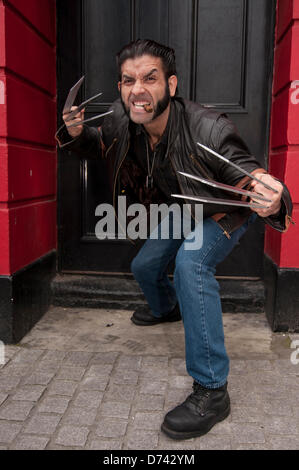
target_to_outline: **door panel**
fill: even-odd
[[[267,165],[267,151],[269,128],[269,108],[271,85],[275,0],[267,0],[163,0],[57,0],[58,26],[58,102],[60,111],[69,88],[81,75],[86,74],[85,82],[80,98],[84,99],[100,91],[104,92],[99,100],[87,107],[86,118],[104,111],[118,97],[115,55],[123,45],[136,38],[150,38],[169,45],[175,49],[176,53],[180,95],[226,113],[236,124],[242,136],[263,167]],[[111,194],[106,182],[104,162],[80,161],[76,155],[59,151],[59,270],[66,272],[130,272],[130,261],[139,249],[126,240],[98,240],[94,234],[96,222],[95,209],[101,202],[111,202]],[[260,277],[262,272],[263,236],[264,229],[262,221],[257,221],[227,259],[218,267],[217,276]]]
[[[130,39],[131,29],[131,19],[127,12],[128,0],[112,0],[88,0],[83,2],[83,19],[84,23],[82,47],[83,52],[84,70],[86,74],[85,89],[86,96],[91,96],[99,90],[104,92],[99,101],[100,105],[109,104],[118,98],[117,81],[117,70],[115,64],[115,56],[122,44],[126,44]]]
[[[195,100],[203,103],[212,104],[217,107],[230,109],[235,108],[239,111],[244,111],[244,95],[246,79],[245,69],[246,63],[246,39],[248,35],[246,0],[237,0],[213,1],[213,10],[211,15],[211,2],[207,0],[200,0],[198,10],[196,50],[196,79]]]

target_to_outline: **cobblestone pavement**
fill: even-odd
[[[226,344],[231,360],[229,386],[232,408],[231,415],[203,437],[182,441],[173,441],[159,431],[164,414],[185,399],[191,391],[192,380],[185,371],[183,326],[181,322],[145,327],[134,326],[130,320],[131,312],[94,309],[68,309],[53,306],[18,345],[6,345],[4,349],[5,363],[0,366],[0,449],[102,449],[199,450],[210,449],[299,449],[299,418],[298,395],[299,361],[299,334],[272,333],[262,314],[224,314]]]

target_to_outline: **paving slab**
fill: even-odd
[[[182,322],[143,327],[135,325],[129,320],[133,312],[126,310],[71,308],[53,306],[18,345],[5,345],[5,361],[0,368],[0,450],[25,449],[154,450],[257,450],[299,449],[299,418],[298,393],[299,371],[299,335],[290,333],[272,333],[263,313],[227,313],[223,315],[226,346],[230,359],[230,372],[228,386],[231,399],[231,414],[226,420],[214,426],[207,435],[183,441],[174,441],[163,434],[159,429],[165,413],[180,403],[190,394],[193,380],[186,372],[184,334]]]

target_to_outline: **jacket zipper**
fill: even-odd
[[[117,138],[114,138],[111,144],[108,148],[106,152],[105,153],[105,159],[107,158],[108,154],[113,146],[117,140]]]
[[[118,167],[115,177],[113,187],[113,206],[115,213],[116,219],[118,224],[120,225],[119,222],[116,211],[115,204],[115,191],[116,183],[119,171],[122,164],[124,160],[127,155],[129,148],[130,144],[129,140],[128,143],[127,148],[123,157]],[[125,233],[128,240],[134,245],[137,244],[129,237],[128,237],[125,229]],[[110,146],[109,151],[111,147],[112,146]]]
[[[197,165],[207,179],[211,180],[211,178],[206,171],[202,166],[195,158],[192,153],[189,156],[193,162],[193,163]],[[217,221],[216,223],[220,226],[223,231],[223,234],[229,239],[231,238],[230,233]],[[179,180],[178,181],[178,182],[182,192],[182,190]],[[192,214],[192,212],[191,211],[191,215],[195,221],[196,221]]]
[[[169,156],[169,157],[171,164],[172,167],[175,175],[176,175],[176,171],[173,165],[172,159],[170,155]],[[179,180],[177,176],[176,176],[178,183],[179,186],[182,194],[184,194]],[[191,217],[193,218],[196,223],[196,220],[192,213],[191,209],[190,211]],[[185,198],[184,199],[184,200],[187,205],[187,207],[191,204],[187,202]],[[189,211],[189,208],[188,209]]]
[[[204,168],[202,166],[195,158],[191,152],[190,156],[192,160],[200,169],[207,179],[212,180],[212,179],[208,174]],[[220,226],[223,231],[223,233],[229,240],[231,237],[231,233],[241,226],[242,224],[239,225],[235,228],[229,232],[221,225],[220,221],[215,222]]]
[[[191,153],[189,157],[190,157],[193,162],[199,167],[203,174],[203,175],[207,177],[207,179],[211,180],[211,178],[206,171],[202,166],[195,158],[193,154]]]

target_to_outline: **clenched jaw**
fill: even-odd
[[[153,107],[151,103],[151,100],[146,97],[134,97],[134,96],[129,99],[129,104],[131,105],[131,109],[136,112],[142,112],[146,111],[147,113],[153,111]]]
[[[153,108],[150,103],[146,102],[138,102],[136,101],[132,103],[135,107],[136,108],[143,109],[148,113],[149,113],[153,112]]]

